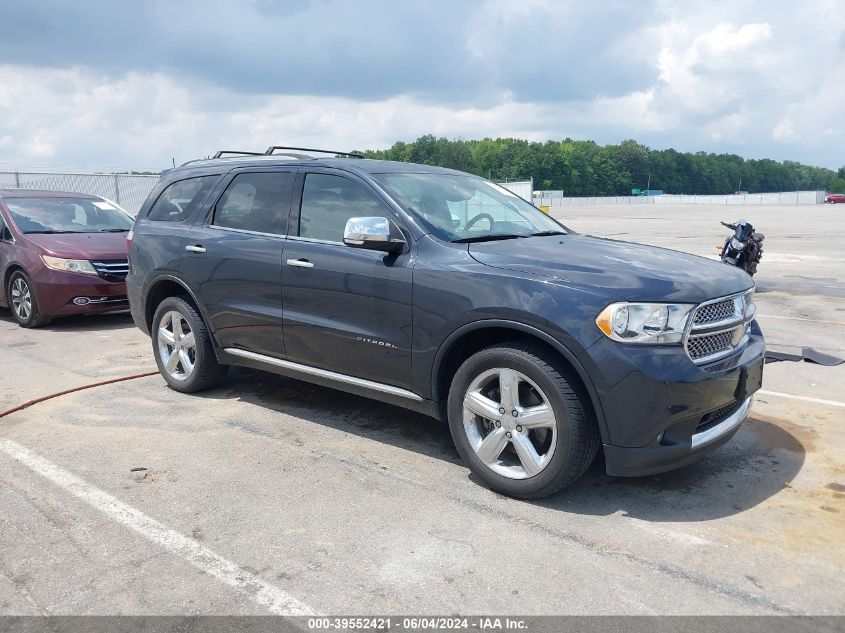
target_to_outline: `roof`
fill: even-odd
[[[46,190],[9,188],[11,189],[0,189],[0,198],[23,198],[66,197],[90,199],[100,199],[100,197],[94,195],[76,192],[70,192]]]
[[[329,158],[297,159],[287,158],[280,156],[266,155],[268,156],[239,156],[193,161],[188,164],[166,171],[169,173],[197,170],[211,171],[215,168],[225,171],[238,167],[259,166],[288,166],[333,167],[353,171],[358,171],[373,174],[397,172],[412,173],[436,173],[462,175],[468,175],[464,172],[435,166],[405,162],[350,158]]]

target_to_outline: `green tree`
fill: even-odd
[[[428,134],[411,143],[397,142],[387,150],[365,151],[366,157],[443,166],[461,170],[496,180],[518,180],[532,178],[538,187],[562,191],[568,196],[628,195],[633,188],[661,189],[667,193],[708,194],[726,194],[741,189],[754,193],[799,190],[845,191],[845,166],[837,171],[789,161],[778,162],[770,159],[746,160],[734,154],[684,153],[672,149],[654,150],[629,138],[616,145],[601,146],[592,141],[567,139],[541,143],[512,138],[486,138],[479,140],[452,140]]]

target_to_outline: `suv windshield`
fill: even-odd
[[[127,214],[112,204],[103,200],[86,198],[56,197],[44,198],[7,198],[5,202],[18,229],[24,233],[82,233],[105,232],[122,232],[131,230],[133,220]]]
[[[436,236],[448,241],[480,241],[567,233],[565,227],[524,200],[506,189],[481,178],[447,174],[419,173],[382,173],[373,177],[389,190],[402,205],[422,221]]]

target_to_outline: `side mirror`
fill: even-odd
[[[348,220],[345,227],[343,241],[347,246],[382,251],[390,253],[398,252],[404,248],[406,242],[400,237],[396,238],[392,237],[391,225],[388,219],[381,217],[353,217]]]

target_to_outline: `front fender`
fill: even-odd
[[[510,329],[537,339],[547,344],[557,351],[573,369],[583,384],[592,404],[603,441],[609,439],[603,408],[587,367],[591,362],[587,352],[571,337],[567,337],[567,343],[562,342],[560,335],[556,336],[536,327],[517,321],[505,319],[484,319],[465,324],[453,331],[443,342],[436,352],[431,377],[431,391],[435,401],[444,400],[447,394],[439,393],[440,375],[450,351],[457,342],[466,335],[484,329]]]

